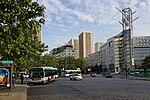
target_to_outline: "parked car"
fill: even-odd
[[[113,78],[113,75],[111,73],[107,73],[105,76],[105,78]]]
[[[29,79],[29,74],[24,74],[23,77],[27,79],[28,77]]]
[[[119,75],[121,73],[119,72],[114,72],[114,75]]]
[[[82,80],[82,76],[78,74],[75,73],[75,74],[70,75],[70,80]]]
[[[91,73],[90,76],[95,77],[98,75],[95,73]]]

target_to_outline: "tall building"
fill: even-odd
[[[150,55],[150,36],[141,36],[130,38],[131,33],[130,30],[125,30],[123,31],[117,35],[111,38],[107,39],[107,42],[105,44],[101,46],[100,51],[100,55],[101,57],[100,62],[103,66],[103,68],[112,69],[113,67],[113,71],[118,72],[125,70],[132,70],[141,68],[143,61],[144,60],[146,56]],[[133,40],[133,44],[132,46],[132,42]],[[130,48],[134,47],[133,48],[133,49]]]
[[[75,58],[79,58],[79,40],[77,39],[72,39],[67,43],[70,45],[72,45],[75,51]]]
[[[101,60],[100,58],[101,62],[102,66],[103,64],[103,68],[107,68],[109,70],[111,69],[112,71],[119,72],[125,69],[127,69],[131,70],[133,68],[132,64],[132,60],[131,57],[133,53],[132,54],[131,46],[132,45],[131,42],[130,34],[131,36],[130,30],[125,30],[115,36],[106,40],[108,41],[103,45],[101,46],[100,50]]]
[[[40,24],[39,23],[38,28],[36,35],[35,33],[32,33],[31,37],[33,40],[38,39],[38,41],[42,42],[42,28]],[[27,32],[30,32],[30,30],[27,30]]]
[[[88,56],[88,55],[93,53],[93,33],[91,32],[82,32],[79,36],[79,57],[83,57],[83,58]]]
[[[42,42],[42,29],[41,25],[39,25],[38,30],[37,37],[38,35],[38,40]]]
[[[100,47],[105,43],[101,42],[96,42],[95,45],[95,52],[96,52],[100,51]]]

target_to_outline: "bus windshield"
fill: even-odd
[[[42,69],[43,68],[33,68],[35,69],[31,70],[31,77],[34,78],[43,78],[44,77],[44,73]]]

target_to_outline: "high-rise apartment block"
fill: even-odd
[[[67,43],[70,45],[72,45],[75,51],[75,58],[79,58],[79,40],[77,39],[72,39]]]
[[[105,43],[101,42],[96,42],[95,45],[95,52],[96,52],[100,51],[100,47]]]
[[[79,36],[79,57],[83,57],[83,58],[88,56],[88,55],[93,53],[93,33],[91,32],[82,32]]]
[[[39,25],[38,30],[37,37],[38,35],[38,40],[42,42],[42,29],[41,25]]]

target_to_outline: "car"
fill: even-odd
[[[70,75],[70,80],[82,80],[82,75],[77,74],[74,74]]]
[[[23,77],[27,79],[29,78],[29,74],[24,74]]]
[[[121,73],[119,72],[114,72],[114,75],[119,75]]]
[[[113,78],[113,75],[111,73],[107,73],[105,76],[105,78]]]
[[[92,77],[96,77],[98,75],[95,73],[91,73],[90,76]]]

